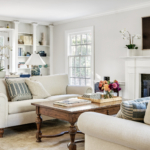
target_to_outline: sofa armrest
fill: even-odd
[[[5,94],[1,93],[0,94],[0,128],[5,128],[7,126],[7,122],[8,110],[8,99]]]
[[[122,119],[114,117],[92,112],[87,112],[82,114],[81,114],[78,120],[78,124],[77,122],[78,127],[80,130],[81,131],[87,135],[95,137],[100,139],[103,140],[121,145],[127,147],[134,149],[141,150],[148,150],[150,147],[150,126],[143,123]]]
[[[85,93],[92,93],[93,91],[91,87],[89,86],[74,86],[68,85],[67,88],[67,94],[76,94],[83,95]]]

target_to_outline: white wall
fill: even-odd
[[[94,26],[95,30],[95,74],[101,76],[103,80],[103,76],[110,76],[112,82],[115,78],[116,79],[120,81],[125,81],[125,65],[124,60],[123,60],[118,57],[125,56],[126,56],[127,52],[126,48],[124,48],[126,43],[127,45],[129,41],[124,41],[121,36],[122,35],[118,32],[122,29],[125,28],[133,34],[137,33],[142,34],[142,22],[141,18],[150,15],[150,7],[146,8],[135,10],[119,13],[114,14],[90,19],[72,22],[64,24],[62,24],[54,26],[54,66],[53,66],[55,74],[60,73],[64,73],[65,71],[65,31],[68,30],[85,27]],[[135,43],[139,47],[139,51],[140,55],[145,55],[149,54],[150,56],[150,51],[146,50],[142,52],[141,47],[142,49],[142,40],[136,40]],[[95,80],[97,80],[96,77]]]

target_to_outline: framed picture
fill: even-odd
[[[142,49],[145,50],[150,50],[150,17],[143,17],[142,20]]]

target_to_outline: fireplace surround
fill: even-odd
[[[122,57],[125,61],[125,92],[124,97],[127,99],[135,99],[139,98],[144,97],[143,92],[142,88],[144,87],[142,79],[146,80],[150,74],[150,56],[133,56],[131,57]],[[148,81],[144,81],[146,85],[148,82]],[[146,94],[146,89],[145,87],[145,92],[144,94]],[[150,93],[150,91],[148,92],[147,90],[147,93]]]

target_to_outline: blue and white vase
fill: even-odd
[[[39,76],[40,74],[40,68],[37,66],[33,66],[31,71],[31,75],[34,76]]]

